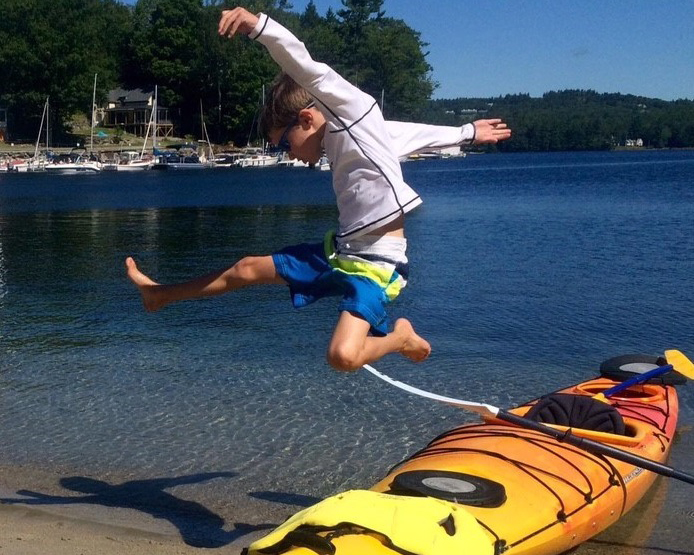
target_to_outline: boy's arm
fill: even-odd
[[[343,103],[353,99],[358,90],[357,98],[365,95],[326,64],[314,61],[302,41],[296,38],[291,32],[262,13],[255,15],[242,8],[223,11],[218,27],[219,35],[231,37],[238,33],[244,34],[264,45],[275,62],[300,85],[324,104],[328,104],[339,110]]]
[[[495,143],[510,138],[511,131],[501,119],[488,119],[486,120],[478,120],[473,123],[466,124],[461,127],[431,125],[394,121],[386,121],[386,127],[395,147],[398,157],[402,158],[424,150],[468,144],[482,144]]]

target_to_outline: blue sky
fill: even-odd
[[[575,89],[593,89],[599,92],[616,92],[672,100],[679,98],[694,99],[694,0],[384,0],[383,7],[387,16],[402,19],[412,28],[420,32],[423,40],[429,44],[428,60],[433,69],[433,78],[441,85],[434,93],[435,98],[484,97],[524,92],[537,97],[550,90]],[[341,0],[314,0],[319,13],[324,14],[328,8],[340,9]],[[302,12],[309,0],[292,0],[295,9]]]
[[[382,6],[388,16],[404,20],[410,27],[420,32],[423,40],[429,44],[428,60],[433,69],[433,77],[440,85],[434,94],[435,98],[488,97],[518,93],[540,96],[550,90],[591,89],[601,92],[616,92],[670,100],[681,98],[694,99],[694,0],[385,0]],[[342,8],[341,0],[314,0],[320,14],[324,15],[328,8]],[[292,0],[295,11],[303,12],[309,0]]]

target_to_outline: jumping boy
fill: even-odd
[[[217,295],[251,285],[264,284],[288,284],[294,306],[299,308],[326,296],[342,296],[339,316],[327,352],[327,361],[338,370],[353,371],[388,354],[398,352],[414,362],[424,361],[432,351],[429,343],[417,334],[408,319],[399,318],[390,332],[385,308],[405,286],[408,273],[403,217],[423,201],[403,180],[399,158],[423,149],[464,144],[495,143],[510,137],[510,131],[500,119],[480,120],[461,128],[422,125],[400,122],[385,122],[375,100],[348,82],[328,66],[313,60],[303,44],[290,32],[264,14],[255,15],[240,7],[223,12],[219,24],[219,34],[230,38],[239,33],[263,44],[284,72],[274,83],[261,117],[262,130],[272,143],[292,156],[310,164],[317,164],[324,151],[330,161],[339,214],[338,231],[328,233],[323,243],[290,246],[268,256],[247,256],[229,268],[181,284],[160,285],[139,271],[132,257],[126,260],[128,277],[139,288],[146,310],[155,311],[174,301]]]

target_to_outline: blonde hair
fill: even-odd
[[[285,73],[281,73],[274,79],[268,96],[262,109],[259,121],[260,133],[267,138],[273,129],[283,128],[293,123],[300,111],[308,106],[313,100],[308,92]]]

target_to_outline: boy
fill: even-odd
[[[327,352],[327,361],[338,370],[353,371],[390,353],[398,352],[414,362],[424,361],[431,352],[430,344],[417,334],[408,319],[399,318],[389,333],[385,307],[406,284],[408,270],[403,216],[422,202],[417,193],[404,182],[398,158],[423,149],[469,143],[493,143],[510,137],[510,131],[501,120],[480,120],[460,128],[429,126],[399,122],[385,122],[375,100],[349,83],[329,67],[312,59],[302,43],[286,29],[263,14],[254,15],[243,8],[223,11],[219,24],[219,34],[231,38],[238,32],[262,43],[284,72],[274,84],[261,118],[263,133],[276,145],[294,157],[311,164],[317,164],[324,150],[331,162],[339,215],[338,231],[328,234],[322,244],[304,244],[285,248],[269,256],[245,257],[231,267],[181,284],[159,285],[139,271],[132,257],[126,260],[128,276],[139,289],[146,309],[152,312],[174,301],[221,294],[254,284],[283,284],[289,286],[294,307],[302,307],[324,296],[342,296],[339,316]]]

